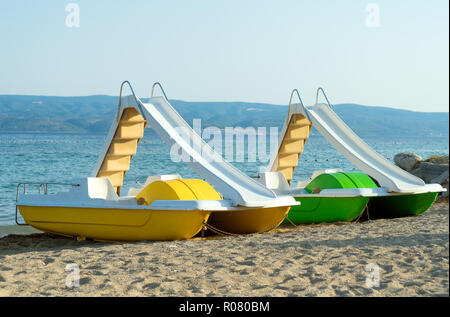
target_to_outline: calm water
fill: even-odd
[[[39,134],[0,134],[0,225],[7,225],[14,224],[15,199],[17,183],[26,181],[39,182],[56,182],[71,183],[76,179],[90,175],[105,140],[105,135],[61,135]],[[143,183],[148,175],[169,174],[177,173],[187,178],[198,176],[183,163],[175,163],[171,161],[168,147],[155,136],[150,134],[144,138],[139,147],[137,155],[133,159],[131,169],[126,175],[124,186],[122,193],[127,193],[129,188],[135,186],[136,181]],[[364,138],[368,144],[385,157],[391,159],[396,153],[408,151],[417,153],[425,158],[435,154],[440,155],[449,155],[449,137],[405,138],[400,139],[380,137]],[[308,141],[294,177],[295,181],[304,180],[315,170],[330,168],[341,168],[349,171],[355,168],[320,136],[312,136]],[[232,163],[252,177],[267,163],[262,162],[252,163],[246,162],[240,163]]]

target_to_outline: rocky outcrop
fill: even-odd
[[[414,153],[400,153],[394,156],[394,161],[396,165],[407,171],[410,171],[418,167],[421,162],[422,162],[422,158],[418,155]]]
[[[414,153],[399,153],[393,158],[396,165],[416,176],[424,180],[425,183],[436,183],[441,184],[445,189],[446,187],[448,192],[442,193],[440,197],[449,197],[449,156],[433,156],[423,161],[421,157]]]
[[[449,156],[442,156],[434,155],[425,160],[425,162],[428,162],[434,164],[445,165],[449,165]]]
[[[415,169],[410,171],[409,172],[414,175],[419,177],[425,181],[425,183],[432,183],[432,181],[445,173],[447,173],[448,175],[449,166],[448,164],[444,165],[439,164],[435,164],[428,162],[424,161],[419,164],[418,168]]]

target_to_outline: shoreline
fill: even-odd
[[[5,226],[0,226],[0,239],[5,237],[9,235],[25,235],[37,234],[41,234],[45,233],[41,231],[30,226],[9,225]]]

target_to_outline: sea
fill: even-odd
[[[80,178],[91,176],[95,164],[106,139],[106,134],[62,134],[0,133],[0,226],[6,226],[15,224],[15,204],[17,184],[22,182],[55,183],[73,183]],[[148,134],[141,141],[137,153],[133,158],[130,170],[127,172],[121,192],[126,194],[131,187],[139,187],[136,183],[144,183],[148,176],[164,174],[179,174],[186,178],[201,178],[183,162],[175,162],[171,157],[169,147],[159,139],[156,134]],[[394,155],[401,152],[414,152],[425,159],[432,155],[449,155],[449,136],[402,137],[388,136],[384,135],[361,138],[379,153],[389,160],[393,160]],[[339,168],[345,171],[358,170],[341,155],[320,135],[313,135],[308,139],[294,175],[294,184],[303,180],[307,180],[314,171],[333,168]],[[268,164],[267,155],[263,158],[257,157],[256,162],[247,158],[252,157],[251,148],[239,158],[229,159],[230,163],[250,176],[254,176]],[[37,192],[38,188],[30,186],[29,190]],[[244,140],[244,150],[248,141]],[[60,188],[53,188],[56,192]],[[269,141],[266,147],[270,147]],[[238,144],[232,145],[237,148]]]

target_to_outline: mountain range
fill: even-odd
[[[25,132],[48,133],[90,133],[103,134],[107,132],[117,110],[118,97],[102,95],[97,95],[82,97],[33,96],[26,95],[0,95],[0,132],[4,133]],[[366,136],[382,134],[400,136],[449,136],[449,114],[445,112],[437,113],[417,112],[384,107],[357,105],[359,104],[339,104],[332,106],[337,114],[359,135]],[[220,128],[240,126],[244,128],[250,126],[280,127],[284,122],[288,107],[278,105],[258,103],[236,102],[190,102],[178,100],[171,100],[172,105],[186,120],[191,125],[194,118],[202,119],[202,127],[215,126]]]

